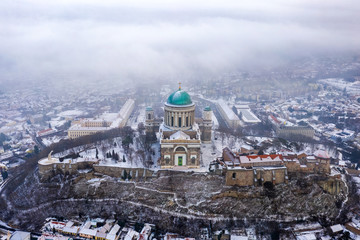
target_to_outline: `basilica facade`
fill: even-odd
[[[201,160],[201,144],[205,142],[211,142],[212,112],[210,108],[206,107],[203,112],[203,118],[199,119],[195,119],[195,103],[192,102],[190,95],[179,87],[179,89],[171,94],[164,105],[164,118],[159,127],[159,137],[161,152],[161,156],[158,163],[162,169],[171,168],[199,168]],[[148,132],[154,130],[154,114],[152,108],[148,107],[146,110],[146,121],[145,125]]]

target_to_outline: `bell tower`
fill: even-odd
[[[146,137],[147,141],[155,141],[156,139],[156,135],[155,133],[157,127],[158,129],[158,125],[156,125],[155,120],[154,112],[152,108],[153,107],[147,106],[145,112],[145,127]]]
[[[201,140],[206,143],[207,143],[211,142],[211,138],[212,120],[212,115],[213,113],[210,107],[208,106],[204,108],[203,113],[203,121],[201,135]]]

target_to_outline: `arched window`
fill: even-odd
[[[171,126],[174,126],[174,117],[172,115],[171,120]]]
[[[232,173],[232,178],[235,179],[236,177],[236,173]]]
[[[165,158],[165,162],[168,166],[170,163],[170,158],[168,157]]]
[[[188,121],[188,115],[186,118],[186,126],[189,126]]]
[[[179,147],[175,150],[178,152],[179,151],[185,151],[185,148],[183,147]]]
[[[179,122],[178,123],[178,127],[182,127],[182,121],[181,123],[182,118],[180,116],[178,120]]]
[[[192,157],[191,160],[191,162],[194,166],[195,162],[195,157]]]
[[[149,112],[148,117],[149,121],[151,118],[151,114]]]

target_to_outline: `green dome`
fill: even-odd
[[[186,92],[180,89],[170,95],[168,98],[167,103],[173,105],[187,105],[192,104],[192,102],[189,94]]]
[[[204,111],[211,111],[211,110],[210,106],[206,106],[204,109]]]

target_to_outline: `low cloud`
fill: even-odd
[[[131,1],[127,4],[121,4],[116,1],[105,2],[100,0],[84,1],[41,1],[31,4],[26,1],[3,0],[0,5],[0,83],[7,84],[16,82],[36,84],[41,81],[87,82],[102,81],[123,83],[164,80],[177,81],[183,79],[191,79],[195,76],[214,76],[228,71],[252,69],[279,65],[298,58],[317,55],[359,53],[360,47],[360,32],[358,26],[360,19],[360,4],[356,1],[281,1],[258,1],[246,4],[235,1],[157,1]]]

